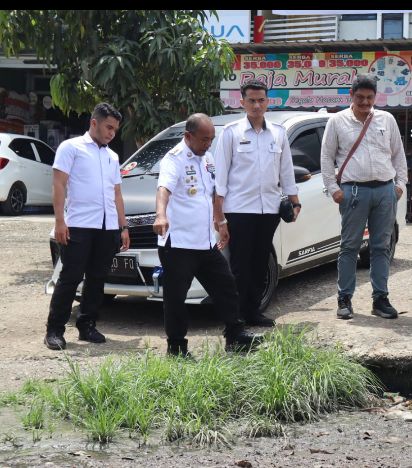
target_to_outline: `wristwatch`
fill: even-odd
[[[301,203],[294,203],[292,204],[293,208],[300,207],[298,208],[302,208],[302,207]]]
[[[225,217],[222,221],[218,222],[217,223],[218,226],[223,226],[223,225],[228,223],[227,219]]]
[[[125,226],[121,226],[120,229],[122,232],[129,229],[127,225],[123,225]]]

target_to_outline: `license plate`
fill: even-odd
[[[126,277],[138,277],[138,262],[136,256],[127,256],[121,255],[123,256],[115,256],[113,259],[109,274],[112,275]]]

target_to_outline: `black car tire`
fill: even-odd
[[[3,214],[10,216],[15,216],[20,215],[23,211],[26,199],[26,193],[24,185],[17,183],[15,183],[11,188],[8,195],[7,199],[3,202],[1,207]]]
[[[279,273],[276,255],[272,250],[269,257],[266,277],[265,282],[265,288],[262,295],[261,306],[260,304],[259,311],[261,312],[265,311],[269,304],[276,289],[278,283],[279,277]]]
[[[368,247],[359,252],[359,260],[358,265],[362,268],[370,268],[370,255],[369,244]],[[395,224],[392,231],[390,243],[390,262],[392,262],[395,254],[397,239],[397,229],[396,224]]]

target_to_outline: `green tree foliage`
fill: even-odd
[[[205,10],[0,10],[0,45],[7,56],[17,56],[24,49],[35,50],[39,59],[45,60],[49,67],[56,67],[51,83],[52,102],[66,113],[73,111],[77,113],[90,112],[97,101],[106,100],[122,110],[125,117],[124,131],[142,142],[174,122],[184,120],[191,112],[204,112],[210,115],[222,113],[223,108],[220,100],[214,91],[218,90],[220,81],[231,72],[234,54],[227,42],[217,40],[202,28],[207,14]]]

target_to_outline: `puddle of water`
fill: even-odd
[[[94,462],[98,464],[106,463],[113,458],[119,459],[119,453],[121,459],[125,461],[132,461],[145,456],[160,447],[160,436],[151,435],[151,441],[156,442],[147,446],[141,445],[138,439],[128,437],[128,432],[118,434],[115,441],[108,444],[102,444],[88,440],[87,433],[75,427],[71,422],[58,419],[46,422],[46,428],[39,430],[25,430],[22,425],[22,416],[27,412],[27,408],[2,407],[0,411],[0,467],[7,466],[29,467],[42,466],[47,462],[51,462],[60,467],[66,466],[70,467],[77,466],[94,466]],[[117,466],[111,462],[109,466]]]
[[[292,424],[285,427],[287,434],[283,437],[249,439],[242,436],[234,438],[234,445],[230,448],[217,449],[213,447],[202,449],[190,446],[187,442],[168,444],[161,441],[161,430],[151,435],[148,445],[141,445],[138,440],[129,438],[127,431],[118,434],[114,443],[102,445],[88,441],[86,433],[73,427],[72,423],[56,420],[52,433],[47,430],[39,431],[41,440],[33,441],[33,432],[22,429],[21,417],[24,413],[22,409],[0,408],[0,466],[27,468],[50,466],[63,467],[95,467],[108,466],[115,468],[129,466],[180,468],[198,466],[232,466],[235,460],[251,460],[253,466],[268,466],[272,465],[285,467],[314,466],[321,461],[331,463],[336,466],[409,466],[412,437],[409,439],[410,424],[399,419],[385,419],[383,415],[358,411],[346,411],[325,415],[320,421],[309,424]],[[355,464],[350,465],[352,459]]]

